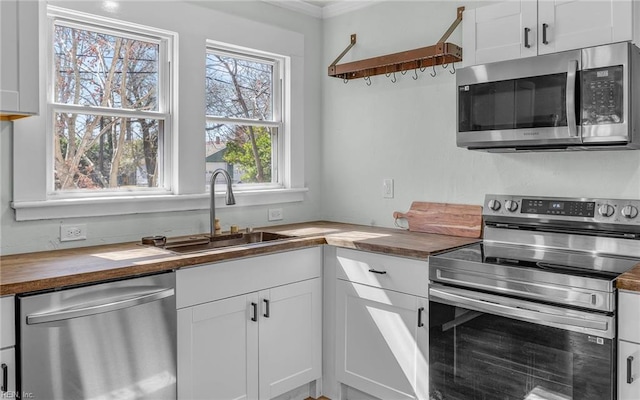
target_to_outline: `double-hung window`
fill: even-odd
[[[282,57],[244,49],[240,50],[210,42],[207,47],[205,80],[206,94],[205,100],[206,120],[205,132],[206,162],[205,183],[209,184],[212,173],[219,168],[225,169],[230,175],[237,190],[279,188],[283,186],[283,157],[284,153],[283,100],[284,63]]]
[[[51,45],[48,97],[48,136],[51,141],[48,184],[50,196],[77,197],[124,193],[156,193],[170,191],[167,146],[171,124],[169,65],[171,38],[147,28],[125,25],[101,24],[97,18],[50,9]]]

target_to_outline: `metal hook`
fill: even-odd
[[[451,73],[449,74],[454,74],[456,73],[455,64],[456,63],[452,63],[452,71],[448,71]]]
[[[418,78],[417,69],[418,68],[414,69],[414,76],[412,78],[415,80],[419,79]]]
[[[420,58],[419,65],[420,72],[424,72],[425,71],[427,67],[423,67],[423,60],[421,59]]]
[[[401,70],[400,72],[403,76],[406,75],[407,71],[408,70]],[[401,69],[402,67],[404,65],[401,65]]]
[[[346,75],[344,75],[343,79],[343,83],[346,84],[350,81],[346,78]]]
[[[396,75],[394,70],[393,74],[393,78],[391,80],[392,83],[396,83],[397,81]]]
[[[371,86],[372,82],[371,81],[371,77],[369,76],[365,76],[364,79],[367,85],[367,86]]]
[[[433,77],[435,77],[437,74],[435,67],[435,63],[433,66],[433,72],[429,74]]]
[[[443,69],[447,69],[447,68],[449,64],[448,63],[446,64],[442,64]]]

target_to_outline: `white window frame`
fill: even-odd
[[[136,193],[116,196],[49,198],[47,187],[47,146],[34,144],[47,142],[47,70],[44,64],[50,44],[47,16],[47,2],[39,2],[39,45],[40,53],[39,74],[39,103],[40,115],[13,121],[13,200],[10,206],[14,209],[16,221],[39,220],[53,220],[67,218],[204,210],[209,208],[209,194],[204,192],[201,178],[205,163],[202,142],[204,116],[198,110],[202,106],[194,82],[185,84],[178,79],[180,64],[187,73],[191,65],[201,62],[207,38],[217,38],[223,43],[237,45],[239,49],[262,49],[273,54],[284,54],[287,58],[285,67],[291,74],[282,85],[286,100],[283,106],[283,121],[286,140],[281,140],[284,169],[280,171],[283,187],[274,189],[246,190],[236,193],[236,209],[248,206],[303,202],[309,189],[305,187],[304,102],[304,35],[209,10],[191,15],[194,11],[188,7],[190,18],[206,21],[219,17],[219,23],[194,25],[191,19],[165,19],[161,26],[148,10],[145,2],[122,2],[118,14],[103,10],[98,2],[78,2],[76,8],[71,2],[64,5],[84,11],[71,10],[72,14],[92,17],[109,26],[123,26],[126,30],[132,27],[142,28],[156,26],[153,30],[171,36],[173,43],[171,71],[173,111],[171,116],[172,140],[164,145],[170,146],[171,160],[165,167],[170,170],[164,178],[171,179],[172,193],[142,196]],[[184,6],[161,2],[156,6],[167,14],[182,12]],[[225,207],[222,193],[216,193],[217,207]],[[239,35],[230,27],[245,26],[246,35]],[[135,23],[112,19],[112,15],[121,15]],[[184,35],[192,40],[178,42],[178,35]],[[199,83],[204,80],[204,64],[202,64],[203,75],[195,77]],[[200,151],[203,155],[202,159],[193,155]]]
[[[284,122],[286,95],[284,88],[285,83],[289,81],[289,70],[290,62],[288,57],[252,49],[248,49],[212,40],[207,40],[206,49],[206,54],[219,54],[234,58],[260,62],[272,65],[273,69],[272,77],[273,81],[272,105],[273,121],[262,121],[251,119],[222,117],[209,115],[205,115],[205,121],[227,124],[248,125],[273,128],[277,129],[275,147],[272,140],[272,175],[275,171],[276,177],[271,183],[233,185],[235,192],[281,189],[287,186],[285,174],[287,156],[284,143],[289,140],[290,130]]]
[[[47,66],[47,104],[46,115],[49,122],[46,127],[47,135],[47,199],[73,199],[127,196],[134,194],[138,196],[161,195],[171,194],[171,150],[172,126],[171,117],[172,113],[171,76],[170,72],[173,55],[173,35],[157,29],[130,24],[86,14],[49,6],[47,16],[48,43]],[[76,190],[56,191],[54,187],[54,174],[53,145],[54,135],[53,128],[55,117],[57,112],[132,118],[141,118],[157,120],[163,127],[158,142],[159,184],[157,188],[123,188],[90,190],[82,189]],[[52,42],[56,25],[84,30],[153,43],[159,45],[158,80],[158,111],[135,110],[55,103],[54,66],[54,58]]]

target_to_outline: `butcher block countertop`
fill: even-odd
[[[320,221],[269,227],[260,230],[294,236],[290,239],[206,251],[180,255],[158,248],[143,246],[136,242],[10,255],[0,257],[0,295],[17,294],[142,275],[208,263],[232,260],[238,258],[291,250],[325,244],[426,260],[430,254],[473,243],[479,239],[413,232],[396,229],[371,227],[357,225]],[[640,286],[640,267],[638,269],[638,286]]]

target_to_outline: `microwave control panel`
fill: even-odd
[[[595,125],[623,123],[623,65],[586,70],[580,72],[582,86],[581,88],[582,108],[581,113],[582,125]]]

